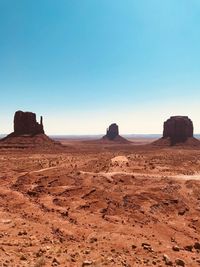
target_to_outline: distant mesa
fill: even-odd
[[[60,143],[55,141],[51,139],[46,135],[45,134],[43,124],[43,119],[44,118],[40,117],[40,123],[37,122],[35,113],[30,112],[16,111],[14,117],[14,131],[0,141],[0,147],[6,147],[11,148],[9,147],[18,148],[29,148],[33,147],[42,146],[60,145]]]
[[[111,124],[107,130],[106,134],[107,135],[103,136],[102,141],[114,142],[123,143],[131,143],[128,140],[119,135],[119,128],[117,124],[116,123],[112,123],[114,124]]]
[[[188,138],[193,137],[193,122],[186,116],[173,116],[165,122],[164,121],[164,125],[163,138],[170,138],[172,144],[181,143],[187,141]]]
[[[168,120],[164,122],[163,137],[155,142],[154,143],[154,144],[159,145],[169,145],[173,146],[179,144],[196,145],[200,145],[200,141],[199,141],[193,137],[193,130],[194,132],[193,122],[186,116],[173,116],[168,119]]]

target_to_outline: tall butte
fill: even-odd
[[[112,123],[114,124],[111,124],[107,130],[106,134],[107,135],[103,136],[102,140],[107,142],[108,140],[108,142],[112,141],[110,142],[126,143],[130,143],[130,142],[121,136],[119,134],[119,128],[117,124],[116,123]]]
[[[119,128],[117,124],[116,123],[112,123],[114,124],[111,124],[107,130],[106,137],[110,140],[114,140],[118,135],[119,137]]]
[[[192,145],[200,145],[200,142],[196,139],[195,139],[193,135],[194,129],[192,120],[190,119],[186,116],[173,116],[168,119],[168,120],[164,122],[163,137],[155,142],[154,143],[154,144],[159,145],[170,145],[172,146],[180,144]]]
[[[25,135],[31,135],[44,134],[43,119],[41,115],[40,122],[40,123],[37,122],[35,113],[29,112],[17,111],[14,116],[14,133],[12,133],[16,136]]]
[[[0,143],[0,147],[13,148],[23,148],[46,147],[50,147],[53,145],[59,145],[60,147],[60,143],[53,140],[48,137],[44,132],[43,119],[44,118],[40,117],[40,123],[37,122],[35,113],[30,112],[16,111],[14,117],[14,131],[6,137],[1,140]]]

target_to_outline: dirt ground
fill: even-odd
[[[130,145],[105,145],[86,142],[73,142],[67,141],[65,150],[22,150],[0,149],[0,266],[23,267],[58,266],[68,267],[95,266],[124,266],[128,267],[137,266],[184,266],[193,267],[200,266],[200,149],[178,147],[174,148],[158,148],[147,145],[140,146]]]

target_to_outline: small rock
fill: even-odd
[[[4,224],[9,224],[13,221],[9,219],[4,219],[0,221]]]
[[[174,246],[172,247],[173,251],[180,251],[180,248],[178,246]]]
[[[146,247],[150,247],[151,245],[147,243],[142,243],[143,248],[145,246]]]
[[[193,246],[192,245],[188,245],[183,248],[187,251],[188,251],[192,252]]]
[[[90,243],[94,243],[97,242],[97,238],[95,237],[93,237],[90,239]]]
[[[194,248],[198,250],[200,250],[200,243],[198,242],[197,241],[194,245]]]
[[[27,257],[24,255],[23,254],[20,258],[20,260],[25,261],[27,260]]]
[[[19,236],[26,235],[27,235],[27,234],[26,230],[21,230],[23,231],[19,231],[18,234]]]
[[[52,264],[60,265],[60,263],[55,257],[52,262]]]
[[[82,267],[89,266],[93,264],[93,261],[87,260],[82,263]]]
[[[173,237],[171,237],[171,242],[175,242],[175,238]]]
[[[189,210],[187,208],[183,208],[178,211],[178,215],[184,216],[183,215]]]
[[[163,255],[163,259],[166,265],[170,266],[174,265],[173,264],[169,257],[165,254]]]
[[[180,259],[176,259],[175,262],[178,266],[183,266],[184,267],[185,266],[185,262],[184,261]]]
[[[113,257],[109,257],[108,256],[107,261],[111,262],[115,262],[114,261]]]
[[[142,245],[143,249],[149,251],[149,252],[153,252],[154,251],[151,246],[150,244],[146,243],[142,243]]]

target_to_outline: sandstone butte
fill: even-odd
[[[56,145],[60,145],[60,143],[53,140],[48,137],[45,133],[43,123],[43,118],[41,115],[40,119],[40,123],[37,122],[35,113],[30,112],[16,111],[14,117],[14,131],[0,141],[0,147],[3,148],[30,148],[48,146]]]
[[[154,143],[154,144],[159,145],[168,145],[172,146],[182,144],[194,146],[196,145],[200,145],[200,143],[193,135],[194,129],[192,120],[190,119],[186,116],[173,116],[168,119],[168,120],[164,122],[163,131],[163,137],[155,142]]]
[[[114,124],[111,124],[108,128],[106,132],[106,134],[107,135],[103,136],[102,141],[109,142],[113,142],[122,143],[126,144],[124,143],[130,143],[130,142],[121,136],[119,134],[119,128],[117,124],[116,123],[112,123]]]

